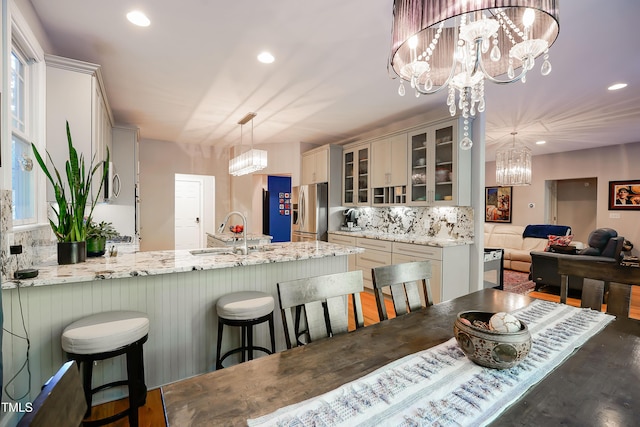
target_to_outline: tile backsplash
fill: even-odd
[[[19,231],[13,231],[11,190],[0,190],[0,270],[3,282],[13,277],[13,272],[18,269],[24,269],[40,263],[52,255],[54,239],[52,232],[48,224]],[[10,255],[9,248],[10,243],[14,245],[22,245],[22,253],[17,255]]]
[[[364,229],[383,233],[412,234],[437,238],[445,238],[465,240],[473,240],[474,235],[473,228],[473,209],[469,207],[402,207],[374,208],[367,207],[357,208],[359,215],[356,224]]]

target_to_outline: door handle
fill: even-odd
[[[299,217],[300,219],[300,226],[304,231],[305,217],[305,199],[304,192],[301,192],[300,195],[300,201],[299,199],[300,207]]]

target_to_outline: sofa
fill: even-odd
[[[549,234],[560,235],[565,235],[570,233],[571,229],[567,226],[537,225],[520,226],[516,225],[495,223],[484,223],[484,248],[499,248],[504,249],[504,268],[529,273],[531,266],[531,257],[530,253],[533,251],[544,251],[547,246]]]

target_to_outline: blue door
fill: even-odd
[[[268,225],[269,225],[267,233],[273,237],[272,242],[286,242],[290,241],[291,231],[292,205],[291,207],[291,177],[268,176]]]

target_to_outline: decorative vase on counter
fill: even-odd
[[[57,242],[57,260],[59,265],[73,264],[80,263],[86,261],[86,257],[87,253],[86,248],[86,242],[82,241],[83,242]]]
[[[86,243],[86,249],[87,257],[97,257],[105,255],[106,245],[106,237],[99,237],[97,238],[87,238]]]

